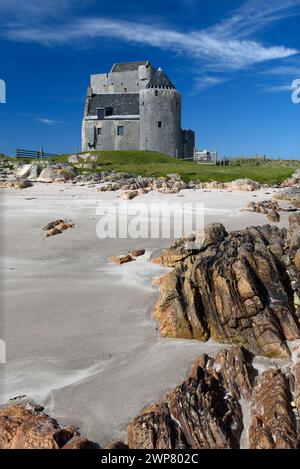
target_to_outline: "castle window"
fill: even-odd
[[[158,96],[158,90],[155,90],[155,96]]]
[[[127,88],[125,86],[124,91],[126,94],[127,92]]]
[[[102,128],[97,128],[97,133],[98,137],[100,135],[102,135]]]
[[[99,108],[98,110],[97,108],[97,116],[98,120],[103,120],[105,116],[105,110],[103,108]]]
[[[124,134],[124,126],[117,126],[117,135],[119,136],[123,136]]]
[[[106,107],[105,110],[105,117],[110,116],[114,115],[113,114],[113,108],[109,107]]]
[[[162,121],[158,121],[158,128],[161,128],[162,126]]]

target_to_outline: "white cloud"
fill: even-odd
[[[216,76],[199,76],[195,79],[194,84],[194,93],[198,91],[201,91],[214,86],[218,85],[227,81],[228,81],[228,78],[224,77]]]
[[[292,85],[290,82],[289,84],[286,83],[282,84],[270,85],[263,88],[264,90],[265,91],[270,93],[281,92],[291,92],[293,89]]]
[[[7,39],[16,41],[35,42],[47,45],[57,45],[72,44],[79,42],[106,38],[110,38],[138,44],[145,45],[187,54],[191,57],[205,60],[214,63],[218,62],[223,68],[232,69],[241,69],[261,62],[289,57],[298,53],[296,49],[288,48],[284,46],[274,46],[266,47],[255,41],[219,37],[213,32],[205,30],[185,32],[164,28],[159,25],[141,23],[103,18],[80,18],[67,25],[52,27],[41,26],[31,27],[24,26],[7,30],[1,34]]]
[[[248,0],[239,8],[234,11],[231,16],[225,19],[218,24],[211,28],[211,32],[221,37],[243,38],[248,37],[256,32],[274,24],[275,23],[289,17],[300,15],[300,0]]]
[[[54,120],[46,118],[37,118],[36,120],[41,123],[47,125],[64,125],[67,123],[58,120]]]
[[[0,35],[5,40],[36,43],[47,46],[81,46],[82,44],[96,47],[106,39],[139,45],[158,48],[188,57],[202,69],[202,76],[195,78],[195,89],[201,90],[228,80],[228,72],[251,69],[255,64],[270,63],[271,60],[292,58],[300,52],[295,48],[278,45],[265,45],[253,35],[285,18],[300,14],[300,0],[248,0],[239,8],[233,10],[229,16],[211,28],[188,31],[167,27],[152,20],[140,22],[132,20],[128,21],[101,17],[85,17],[79,16],[78,8],[83,8],[94,0],[4,0],[0,0],[0,15],[14,20],[4,22]],[[291,74],[290,64],[284,65],[273,65],[273,75]],[[197,0],[176,0],[187,5],[197,4]],[[220,73],[225,74],[227,78],[221,78]],[[264,72],[260,66],[260,73]],[[272,73],[269,66],[269,75]]]
[[[59,17],[67,11],[83,6],[91,0],[0,0],[0,13],[3,18],[22,18],[27,17],[35,19],[38,17]]]
[[[287,76],[291,77],[300,76],[300,66],[294,65],[281,65],[279,66],[270,68],[270,69],[264,71],[264,74],[269,75],[283,76]]]

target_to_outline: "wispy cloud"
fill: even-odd
[[[128,42],[166,49],[181,53],[185,53],[194,58],[212,61],[216,61],[226,69],[241,69],[261,62],[289,57],[298,53],[296,49],[279,46],[264,47],[261,43],[250,40],[240,40],[229,38],[219,38],[216,33],[204,30],[187,32],[182,32],[153,25],[126,21],[112,20],[105,18],[81,18],[68,25],[64,25],[56,28],[43,26],[10,28],[0,34],[4,37],[14,41],[35,42],[47,45],[56,44],[74,44],[74,41],[92,40],[104,38],[111,38]]]
[[[300,52],[295,48],[282,45],[266,45],[253,36],[266,27],[286,18],[300,14],[300,0],[248,0],[240,8],[236,9],[226,18],[212,27],[204,29],[186,31],[168,27],[158,22],[136,21],[102,17],[88,17],[78,16],[72,15],[72,7],[76,4],[83,5],[94,0],[46,0],[42,2],[35,0],[17,0],[0,0],[0,11],[7,5],[9,10],[17,9],[20,3],[30,4],[31,11],[35,14],[33,21],[22,21],[19,16],[17,22],[7,22],[1,30],[0,36],[6,40],[36,43],[47,46],[67,45],[72,46],[86,44],[96,47],[101,40],[107,39],[167,50],[180,55],[184,55],[201,66],[202,70],[210,71],[205,79],[201,77],[196,79],[199,89],[215,85],[227,80],[218,76],[211,76],[213,72],[220,72],[226,74],[248,69],[257,64],[268,63],[273,60],[284,59],[294,56]],[[63,8],[63,12],[69,10],[68,20],[58,21],[51,16],[59,8]],[[196,3],[192,0],[179,0],[188,2]],[[40,19],[44,14],[45,20]],[[50,22],[48,15],[50,11]]]
[[[48,19],[52,17],[57,18],[61,17],[63,14],[76,8],[83,7],[94,0],[0,0],[0,12],[2,19],[18,19],[30,18],[35,21],[39,18],[41,19],[47,17]]]
[[[46,118],[38,118],[35,120],[43,124],[48,125],[66,125],[66,122],[63,122],[58,120],[54,120]]]
[[[272,67],[264,71],[265,76],[266,75],[272,75],[282,77],[280,76],[293,77],[300,77],[300,65],[293,65],[289,64],[291,65],[280,65],[276,67]]]
[[[281,83],[283,84],[269,85],[264,87],[263,90],[269,93],[287,92],[291,92],[293,89],[292,84],[290,83]]]
[[[211,29],[212,33],[224,38],[229,37],[239,39],[247,37],[274,24],[275,23],[289,17],[300,15],[300,0],[248,0],[239,8],[232,12],[232,15],[222,21]]]
[[[207,76],[200,75],[195,79],[194,84],[194,88],[193,93],[200,91],[202,91],[213,86],[218,85],[225,82],[229,80],[229,78],[225,77],[215,76],[211,76],[207,75]]]

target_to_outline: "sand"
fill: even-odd
[[[37,184],[23,191],[8,189],[1,192],[1,338],[5,338],[7,350],[7,363],[0,367],[0,403],[5,403],[14,396],[24,394],[45,406],[47,411],[61,422],[80,426],[81,433],[103,445],[114,439],[124,438],[127,424],[148,404],[162,397],[165,392],[183,379],[194,359],[204,352],[213,355],[225,345],[208,342],[160,339],[151,312],[158,295],[158,287],[152,285],[152,281],[166,270],[149,262],[150,255],[171,243],[166,239],[99,239],[96,235],[97,216],[96,209],[104,203],[118,204],[118,193],[101,193],[93,187],[65,184]],[[134,202],[155,203],[175,203],[200,202],[205,204],[205,224],[214,221],[222,222],[228,230],[267,223],[267,216],[241,211],[248,202],[269,199],[274,190],[247,193],[222,191],[186,190],[174,195],[165,195],[153,192],[137,198]],[[71,219],[75,224],[75,228],[45,240],[42,226],[58,218]],[[146,254],[134,262],[120,266],[110,264],[107,260],[110,255],[127,253],[132,248],[146,248]],[[287,226],[287,214],[283,213],[279,226]]]

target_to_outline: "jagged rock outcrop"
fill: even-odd
[[[128,448],[165,449],[188,448],[238,448],[241,434],[243,429],[243,420],[241,408],[238,399],[242,396],[249,398],[251,394],[254,371],[249,361],[249,356],[245,350],[239,347],[235,347],[218,355],[215,360],[205,355],[201,356],[194,364],[190,375],[182,384],[176,387],[167,395],[166,399],[152,405],[128,425]]]
[[[298,300],[300,275],[293,260],[298,259],[298,252],[300,245],[300,214],[294,214],[289,217],[290,227],[288,231],[267,225],[263,227],[252,227],[228,234],[220,223],[209,225],[205,228],[204,235],[179,241],[172,247],[164,251],[160,261],[163,265],[175,268],[160,280],[160,297],[153,316],[158,319],[161,336],[205,340],[211,337],[218,342],[243,345],[251,352],[272,357],[289,357],[289,352],[286,342],[300,337]]]
[[[296,419],[291,405],[292,397],[288,380],[281,370],[273,369],[267,369],[258,379],[253,394],[251,405],[251,424],[249,430],[249,446],[253,449],[297,449],[299,441],[297,434]]]
[[[65,427],[61,426],[53,419],[43,412],[43,407],[37,405],[32,403],[18,404],[5,406],[0,409],[0,449],[77,449],[90,448],[96,446],[87,439],[80,439],[78,430],[72,426]]]
[[[168,393],[164,399],[150,406],[128,425],[128,448],[163,449],[192,448],[196,449],[209,448],[233,448],[248,447],[254,449],[285,449],[300,448],[299,415],[297,383],[299,387],[299,368],[292,366],[283,365],[282,369],[272,367],[267,369],[259,376],[252,363],[252,356],[244,348],[236,346],[221,352],[214,358],[204,355],[197,359],[187,379]]]

